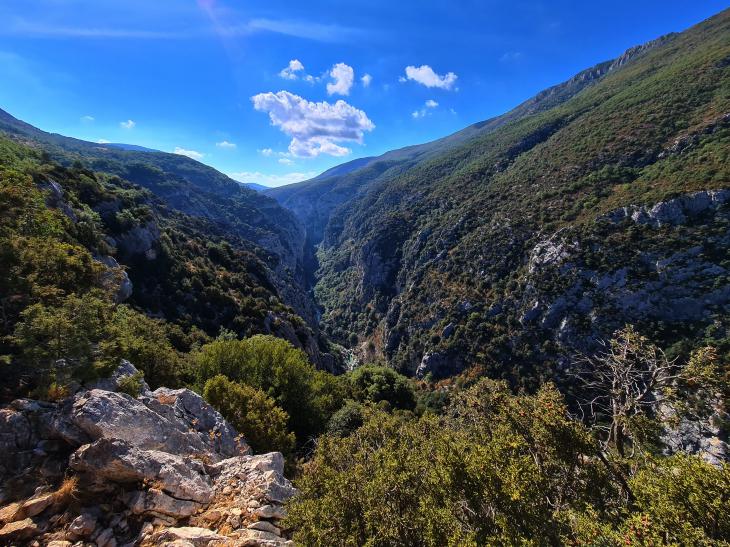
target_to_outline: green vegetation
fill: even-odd
[[[289,505],[287,524],[294,529],[294,539],[302,545],[607,545],[728,545],[730,541],[728,493],[730,489],[730,466],[713,467],[698,458],[681,455],[668,458],[644,453],[627,462],[614,451],[602,452],[590,430],[568,417],[563,397],[549,384],[531,396],[511,394],[505,384],[483,379],[471,387],[458,391],[442,415],[426,414],[420,418],[392,415],[372,408],[365,411],[363,425],[348,435],[334,434],[322,437],[298,484],[300,492]]]
[[[244,384],[239,384],[231,381],[221,374],[206,381],[203,393],[208,402],[220,411],[223,415],[237,430],[256,453],[262,453],[274,451],[282,452],[286,456],[291,456],[295,443],[295,434],[287,432],[289,418],[285,411],[278,407],[273,399],[260,390]]]
[[[511,112],[436,142],[388,153],[353,171],[271,192],[300,212],[310,230],[322,232],[316,293],[324,308],[322,323],[326,333],[344,346],[366,348],[367,360],[379,359],[412,376],[425,353],[439,353],[457,369],[481,365],[489,376],[533,392],[548,380],[563,385],[559,367],[577,351],[594,351],[596,339],[606,339],[625,323],[636,324],[642,332],[685,357],[708,339],[723,352],[728,345],[727,297],[708,305],[706,296],[728,284],[728,206],[677,225],[652,226],[601,221],[604,214],[629,205],[649,205],[697,191],[729,188],[730,84],[727,60],[730,56],[730,12],[726,11],[681,34],[672,35],[623,59],[620,66],[602,63],[520,105]],[[551,267],[531,268],[530,259],[536,246],[549,240],[562,245],[567,258]],[[309,221],[309,210],[321,211],[320,201],[336,203],[325,220]],[[638,302],[654,302],[658,287],[668,287],[655,308],[629,304],[633,294]],[[684,276],[657,271],[656,264],[672,263]],[[696,272],[678,262],[691,252]],[[674,307],[685,312],[695,305],[702,309],[694,314],[668,312]],[[613,276],[624,276],[620,288],[610,284]],[[449,337],[441,334],[450,323],[455,327]]]
[[[116,365],[121,357],[134,363],[153,387],[186,385],[196,381],[186,354],[207,342],[223,327],[243,336],[270,331],[274,328],[290,329],[304,342],[314,336],[301,318],[281,302],[266,262],[272,258],[258,247],[233,235],[222,236],[222,231],[205,220],[171,210],[149,193],[116,175],[90,171],[79,161],[66,168],[51,162],[48,155],[0,135],[0,282],[0,356],[4,374],[0,391],[2,399],[35,390],[39,397],[53,383],[86,381]],[[131,297],[124,305],[118,302],[126,271],[131,281]],[[122,266],[108,257],[115,256]]]
[[[192,358],[200,386],[217,375],[222,375],[232,381],[242,383],[262,391],[274,400],[278,406],[287,413],[289,429],[295,433],[298,441],[303,442],[323,431],[332,414],[341,406],[344,392],[340,379],[328,373],[316,370],[304,352],[293,347],[290,343],[272,336],[259,335],[241,340],[220,338],[202,347]]]
[[[350,196],[307,233],[323,236],[315,292],[325,307],[323,327],[330,337],[357,350],[366,363],[338,377],[318,369],[309,358],[329,352],[328,341],[313,330],[287,302],[301,295],[300,228],[288,213],[192,160],[165,154],[127,152],[46,134],[0,115],[0,218],[0,398],[63,399],[128,358],[141,372],[118,380],[120,391],[137,397],[143,385],[195,388],[239,430],[255,451],[283,451],[299,488],[285,523],[301,545],[708,545],[730,545],[730,467],[719,457],[710,462],[690,453],[727,434],[730,348],[730,208],[720,202],[675,221],[637,222],[647,210],[621,209],[678,198],[694,191],[729,188],[730,10],[683,34],[669,37],[618,65],[602,64],[505,115],[433,144],[402,151],[306,186]],[[669,213],[682,208],[679,200],[665,206]]]
[[[383,366],[367,365],[358,368],[349,375],[349,380],[353,397],[357,400],[364,403],[385,403],[390,407],[396,409],[413,410],[416,404],[415,391],[407,379],[390,368]]]
[[[121,377],[118,382],[118,391],[135,398],[139,396],[141,392],[144,375],[140,370],[130,375]]]

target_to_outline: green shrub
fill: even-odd
[[[285,411],[278,407],[273,399],[260,390],[244,384],[240,384],[230,381],[225,376],[219,375],[205,382],[204,397],[213,406],[237,429],[256,453],[263,452],[278,451],[290,456],[295,444],[295,435],[287,431],[288,416]]]
[[[555,388],[546,388],[535,396],[512,396],[503,384],[483,381],[459,395],[444,418],[429,413],[416,420],[405,414],[392,415],[371,408],[366,410],[364,424],[347,437],[323,436],[297,484],[300,493],[290,503],[286,524],[294,529],[294,540],[303,545],[506,545],[533,544],[536,537],[546,544],[560,544],[562,535],[570,533],[569,510],[614,494],[612,489],[603,487],[605,476],[599,463],[591,460],[593,445],[587,431],[567,417],[565,406]]]
[[[119,392],[127,394],[134,398],[138,397],[141,392],[144,375],[142,371],[138,371],[131,375],[121,377],[117,383],[117,388]]]
[[[375,403],[386,402],[393,408],[411,410],[415,408],[416,402],[415,392],[409,380],[388,367],[375,365],[366,365],[356,369],[347,376],[354,396],[358,401]]]
[[[363,425],[365,418],[364,414],[365,410],[361,404],[349,399],[338,411],[333,414],[327,426],[327,433],[339,437],[345,437],[353,432]]]
[[[284,340],[267,335],[258,335],[242,340],[219,339],[202,347],[192,358],[200,385],[220,374],[233,381],[245,384],[261,390],[273,399],[289,416],[289,429],[295,433],[300,443],[323,431],[331,415],[342,405],[344,394],[341,380],[328,373],[316,370],[308,360],[305,353]]]

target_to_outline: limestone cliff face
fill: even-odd
[[[113,377],[56,404],[21,399],[0,411],[0,533],[0,544],[36,541],[42,544],[64,545],[79,541],[94,542],[101,547],[131,544],[154,545],[288,545],[278,524],[286,513],[282,505],[295,491],[283,474],[284,459],[280,453],[253,455],[245,440],[213,409],[192,391],[161,388],[153,392],[143,384],[138,398],[115,391],[120,379],[136,372],[133,366],[124,361]]]

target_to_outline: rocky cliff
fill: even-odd
[[[81,389],[71,397],[54,403],[22,399],[0,410],[0,481],[0,544],[27,544],[60,546],[78,544],[111,547],[119,545],[171,545],[186,546],[231,545],[272,546],[289,544],[279,523],[285,515],[283,504],[295,491],[283,474],[284,460],[280,453],[253,455],[245,440],[213,409],[195,393],[187,389],[171,390],[164,387],[151,392],[143,382],[137,397],[118,391],[123,379],[134,375],[136,369],[124,361],[112,378]]]

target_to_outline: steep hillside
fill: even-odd
[[[225,224],[177,211],[153,193],[115,175],[92,171],[79,162],[67,167],[54,163],[36,141],[32,147],[0,135],[0,254],[3,266],[0,276],[0,364],[9,363],[0,386],[0,398],[19,389],[27,369],[16,338],[18,325],[35,313],[55,315],[37,321],[55,321],[67,313],[76,318],[78,305],[92,314],[98,306],[98,334],[90,327],[84,336],[99,344],[118,321],[132,328],[141,350],[153,359],[144,370],[153,384],[178,382],[187,375],[181,355],[225,329],[239,335],[274,334],[307,351],[314,363],[331,370],[336,362],[327,352],[327,343],[294,310],[281,286],[290,283],[290,291],[300,291],[290,279],[280,279],[277,269],[282,262],[275,254],[228,230]],[[132,315],[110,320],[115,306],[124,302]],[[58,359],[71,349],[47,348]],[[164,352],[156,344],[164,341],[170,345]],[[102,353],[117,350],[101,345]],[[146,319],[138,311],[157,320]]]
[[[548,109],[562,103],[638,56],[669,39],[670,35],[631,49],[617,59],[601,63],[578,74],[569,80],[547,89],[505,114],[470,126],[456,133],[434,141],[388,152],[378,157],[360,158],[332,168],[310,180],[267,190],[267,195],[274,197],[283,205],[294,212],[305,224],[310,241],[317,243],[323,239],[324,228],[336,208],[377,183],[393,180],[417,164],[439,156],[473,139],[490,133],[511,122]]]
[[[358,349],[364,359],[386,359],[410,374],[447,376],[471,364],[481,364],[492,374],[532,388],[545,377],[554,377],[569,354],[591,350],[599,340],[627,322],[681,354],[707,337],[727,349],[727,312],[730,308],[728,209],[730,120],[730,12],[725,12],[680,34],[669,35],[577,75],[568,82],[544,92],[504,116],[471,127],[441,141],[386,154],[345,175],[314,180],[269,192],[303,219],[313,243],[322,238],[316,293],[325,310],[321,321],[329,335]]]
[[[304,287],[303,252],[303,229],[294,216],[271,199],[229,178],[216,170],[184,156],[160,152],[124,145],[92,143],[42,131],[0,110],[0,131],[21,142],[42,151],[50,159],[68,167],[77,160],[91,170],[115,175],[149,190],[171,208],[194,217],[200,217],[215,225],[219,232],[252,242],[270,254],[269,266],[277,273],[274,280],[284,299],[303,317],[314,325],[314,309]]]

